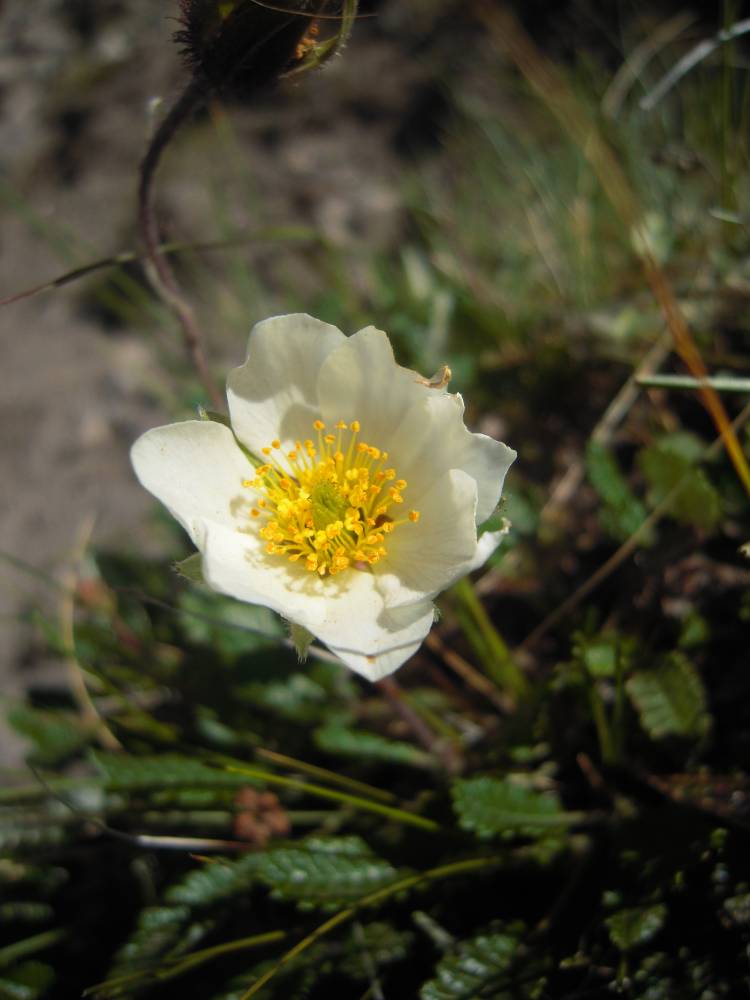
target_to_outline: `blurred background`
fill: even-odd
[[[176,267],[208,335],[211,364],[219,376],[243,357],[247,331],[257,319],[282,311],[306,310],[351,331],[372,321],[396,337],[404,360],[429,373],[448,361],[458,390],[475,389],[473,420],[523,452],[515,473],[519,528],[532,529],[533,516],[517,485],[544,493],[577,451],[632,360],[654,334],[654,309],[644,298],[627,236],[583,164],[582,150],[561,137],[543,101],[534,100],[471,4],[449,0],[372,0],[364,5],[346,53],[321,72],[283,84],[248,104],[214,102],[183,130],[165,158],[158,182],[159,213],[166,239],[186,244],[226,241],[227,247],[179,254]],[[126,264],[6,306],[0,312],[3,366],[0,429],[0,551],[55,575],[63,571],[82,538],[123,547],[159,546],[150,499],[133,480],[127,450],[142,429],[192,408],[203,397],[186,369],[175,325],[144,284],[138,264]],[[134,205],[137,168],[154,122],[176,96],[187,75],[173,43],[178,4],[145,0],[5,0],[1,8],[0,109],[1,296],[10,296],[68,271],[137,247]],[[741,38],[731,49],[732,83],[720,58],[687,77],[675,98],[646,113],[637,103],[694,43],[742,17],[742,4],[599,3],[515,4],[517,15],[542,51],[565,64],[585,105],[617,135],[661,253],[699,293],[689,304],[699,318],[712,306],[707,257],[744,237],[745,230],[709,214],[715,206],[731,212],[744,183],[733,130],[744,114]],[[51,597],[46,585],[7,558],[0,565],[2,690],[11,696],[31,680],[44,684],[46,656],[34,648],[27,616]],[[621,69],[636,50],[630,76]]]

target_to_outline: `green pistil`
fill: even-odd
[[[310,496],[312,504],[312,513],[313,523],[316,530],[323,530],[329,525],[337,521],[344,521],[348,507],[347,501],[342,495],[336,486],[329,482],[324,482],[316,485],[312,490]]]

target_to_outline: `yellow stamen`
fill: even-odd
[[[254,489],[259,495],[250,511],[251,519],[263,518],[258,530],[269,555],[281,556],[322,577],[354,569],[369,570],[388,554],[384,544],[398,526],[419,520],[419,512],[411,511],[406,518],[395,520],[388,512],[391,505],[404,503],[401,493],[408,486],[405,480],[397,479],[396,470],[380,468],[389,455],[377,447],[355,439],[361,429],[359,421],[338,421],[335,425],[337,433],[322,434],[326,424],[317,419],[312,425],[318,433],[318,449],[312,439],[295,442],[295,449],[287,453],[282,452],[256,468],[255,478],[243,480],[243,486]],[[281,441],[273,440],[270,447],[261,449],[263,455],[270,458],[273,449],[280,451]]]

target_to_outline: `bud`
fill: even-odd
[[[239,95],[249,95],[297,67],[313,45],[317,29],[316,16],[323,13],[329,0],[205,0],[181,0],[181,22],[183,27],[175,36],[193,73],[204,78],[210,88]]]

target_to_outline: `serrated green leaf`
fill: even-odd
[[[166,788],[178,786],[239,787],[255,783],[246,776],[210,767],[198,761],[172,754],[168,754],[152,757],[138,757],[116,754],[92,752],[91,758],[102,778],[105,787],[111,791],[124,791]]]
[[[327,908],[342,905],[394,882],[400,874],[390,863],[376,856],[362,839],[356,836],[342,837],[312,837],[298,844],[273,849],[260,856],[259,876],[273,891],[276,898],[297,902],[302,908],[318,907]]]
[[[110,972],[110,978],[114,980],[120,975],[131,973],[138,969],[149,965],[174,948],[184,939],[187,926],[190,920],[191,912],[188,906],[152,906],[144,908],[140,913],[136,926],[127,940],[118,951]],[[107,996],[107,992],[103,990],[102,995]]]
[[[669,503],[669,514],[681,523],[705,530],[715,527],[721,517],[721,499],[703,469],[696,467],[694,455],[686,454],[684,449],[677,449],[670,440],[664,440],[658,444],[643,450],[638,457],[639,465],[649,485],[649,501],[654,507],[664,501],[675,488],[679,486],[679,490]]]
[[[188,588],[180,594],[178,603],[183,615],[182,620],[185,633],[192,643],[206,646],[231,658],[275,646],[284,638],[284,630],[280,620],[270,609],[237,601],[203,588]]]
[[[235,861],[214,861],[204,864],[201,868],[190,872],[179,882],[171,886],[165,894],[166,901],[171,904],[184,904],[193,907],[210,905],[227,899],[237,894],[246,892],[257,879],[260,855],[252,854]]]
[[[421,750],[406,742],[390,740],[377,734],[332,724],[317,729],[314,734],[314,739],[317,746],[328,753],[426,768],[431,767],[433,762],[431,757]]]
[[[311,990],[322,975],[330,974],[332,970],[332,963],[329,952],[322,946],[310,948],[297,960],[287,964],[276,972],[271,983],[254,995],[254,1000],[309,1000]],[[213,994],[210,1000],[243,1000],[250,985],[276,965],[275,959],[260,963],[246,973],[233,978],[227,986],[218,994]]]
[[[257,708],[265,709],[291,721],[312,723],[320,721],[330,707],[330,701],[326,690],[307,674],[298,673],[276,682],[252,682],[243,685],[237,690],[241,697]]]
[[[71,712],[38,710],[27,706],[16,706],[8,713],[7,718],[11,726],[19,733],[31,741],[34,746],[30,757],[34,762],[47,766],[58,764],[81,748],[90,741],[94,734],[92,727],[83,724],[79,716]]]
[[[62,823],[49,822],[28,824],[21,819],[16,820],[12,819],[0,821],[0,854],[8,854],[20,850],[24,851],[39,850],[59,845],[63,843],[70,838],[73,828]]]
[[[661,930],[667,915],[666,907],[662,904],[657,904],[652,906],[626,908],[622,909],[605,920],[612,943],[623,952],[629,951],[633,948],[650,940]]]
[[[545,836],[552,829],[563,827],[571,821],[563,810],[556,795],[548,791],[543,792],[511,780],[483,776],[474,778],[456,780],[452,787],[453,805],[461,826],[483,838],[487,838],[498,835],[507,838],[521,835],[533,837]]]
[[[610,451],[597,441],[591,440],[586,450],[586,465],[588,478],[602,502],[599,518],[603,530],[613,538],[621,541],[630,537],[641,525],[646,518],[647,513],[644,505],[633,493]]]
[[[193,583],[203,583],[204,579],[202,567],[202,556],[200,552],[195,552],[186,558],[173,564],[173,568],[180,576]]]
[[[40,892],[46,895],[57,891],[69,881],[69,872],[63,868],[49,865],[37,866],[21,863],[16,859],[12,860],[3,857],[0,861],[0,885],[32,886]]]
[[[705,690],[699,673],[682,653],[673,652],[652,669],[637,671],[626,683],[626,689],[638,712],[643,727],[654,740],[672,736],[696,739],[706,735],[711,726],[711,719],[707,711]]]
[[[407,958],[415,936],[412,932],[399,930],[385,922],[375,921],[352,928],[345,943],[346,953],[337,964],[338,971],[355,980],[365,980],[371,977],[373,967],[381,967]]]
[[[522,977],[514,975],[514,966],[518,959],[519,942],[516,934],[502,933],[482,933],[471,939],[460,943],[455,953],[445,956],[437,965],[434,978],[422,985],[419,994],[420,1000],[512,1000],[530,999],[539,996],[545,982],[538,964],[536,969],[530,967],[527,960],[523,962]]]

